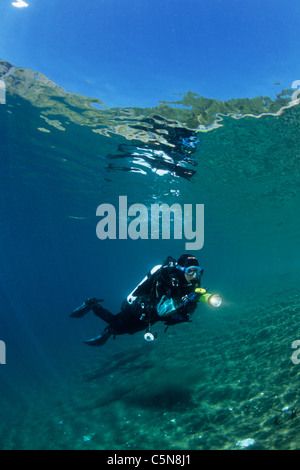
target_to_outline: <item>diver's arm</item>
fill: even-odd
[[[159,303],[157,304],[156,308],[158,315],[162,318],[166,318],[172,315],[177,314],[181,315],[182,317],[186,317],[194,312],[197,306],[197,301],[187,301],[180,298],[169,298],[164,295],[161,299]]]
[[[165,325],[169,326],[185,322],[191,322],[191,316],[192,314],[195,310],[197,306],[197,302],[189,302],[184,304],[181,300],[179,301],[178,302],[178,308],[172,312],[167,316],[162,317],[162,321],[163,321]]]
[[[177,300],[178,299],[169,298],[165,295],[163,295],[161,299],[157,305],[156,308],[158,314],[160,318],[165,318],[173,314],[177,311],[180,306]]]
[[[164,324],[168,326],[174,325],[180,323],[187,322],[191,322],[191,321],[188,315],[181,315],[180,313],[176,313],[172,315],[171,315],[163,320]]]

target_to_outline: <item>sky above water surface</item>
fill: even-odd
[[[1,0],[0,11],[0,57],[20,67],[30,68],[39,71],[69,91],[102,99],[107,106],[154,106],[161,100],[177,100],[184,93],[190,90],[204,96],[226,100],[232,98],[266,95],[273,97],[284,88],[291,87],[292,82],[300,78],[299,48],[300,32],[300,3],[296,0],[227,0],[110,0],[50,0],[33,0],[21,1]]]

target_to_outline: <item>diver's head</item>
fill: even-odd
[[[199,263],[196,257],[192,255],[186,254],[180,256],[177,263],[177,269],[181,270],[184,274],[185,278],[188,282],[199,281],[201,276],[203,272],[203,268],[199,267]]]

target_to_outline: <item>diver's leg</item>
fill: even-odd
[[[70,317],[75,318],[80,318],[87,314],[94,306],[103,301],[103,299],[89,298],[83,304],[78,307],[74,309],[70,315]]]
[[[106,309],[101,306],[100,304],[97,304],[92,307],[92,309],[94,314],[99,317],[111,326],[114,327],[116,326],[117,322],[117,317],[118,316],[114,315]]]
[[[92,307],[92,310],[95,315],[105,321],[108,325],[100,335],[94,338],[88,340],[82,341],[86,344],[90,346],[101,346],[105,344],[111,335],[115,335],[118,334],[116,330],[116,316],[103,307],[98,303]]]
[[[99,304],[92,307],[92,309],[95,315],[99,317],[109,324],[102,333],[98,336],[89,340],[83,341],[90,346],[102,346],[108,340],[111,335],[133,334],[144,329],[145,329],[145,323],[140,320],[140,315],[137,315],[137,312],[129,305],[116,315],[110,314],[112,313],[105,309]]]
[[[115,315],[110,312],[99,304],[92,306],[93,313],[99,317],[107,323],[112,329],[114,334],[116,335],[130,333],[132,328],[132,322],[136,323],[137,320],[134,314],[133,310],[129,304],[127,308],[121,310],[121,312]]]
[[[123,306],[121,312],[114,316],[114,324],[112,325],[114,329],[118,335],[125,334],[133,334],[144,329],[145,329],[145,323],[141,318],[141,314],[140,310],[131,305],[127,304],[127,305]]]

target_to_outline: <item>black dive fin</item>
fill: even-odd
[[[99,299],[99,300],[95,298],[90,298],[92,299],[87,299],[82,305],[77,308],[74,309],[70,315],[70,317],[75,318],[80,318],[87,314],[92,308],[94,306],[99,302],[102,302],[103,300],[104,299]]]
[[[84,343],[89,345],[92,346],[100,346],[104,345],[112,334],[112,332],[108,331],[104,331],[102,334],[96,337],[89,340],[83,341]]]

